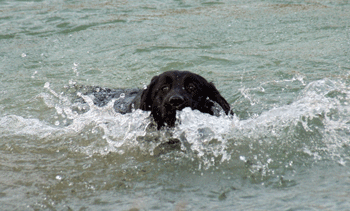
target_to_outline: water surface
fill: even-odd
[[[279,1],[275,0],[261,1],[130,1],[39,0],[31,1],[0,1],[0,162],[0,203],[3,210],[345,210],[349,209],[350,171],[349,167],[350,103],[349,75],[350,65],[350,3],[346,1]],[[83,96],[87,103],[76,101],[78,93],[74,86],[98,86],[112,88],[141,88],[148,84],[153,76],[170,69],[190,70],[212,81],[232,106],[235,117],[216,117],[187,109],[178,113],[179,124],[173,129],[157,131],[147,129],[150,122],[149,113],[140,110],[124,115],[114,112],[112,103],[102,107],[94,106],[89,96]],[[179,140],[181,145],[169,148],[165,143],[173,139]]]

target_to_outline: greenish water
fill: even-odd
[[[206,1],[182,0],[164,1],[60,0],[8,1],[0,0],[0,198],[1,210],[350,210],[350,176],[350,27],[350,1],[310,1]],[[154,75],[170,69],[190,70],[212,81],[231,105],[236,115],[232,118],[211,116],[187,109],[177,113],[181,123],[169,131],[147,131],[149,113],[138,110],[126,115],[115,113],[110,105],[102,108],[87,104],[80,104],[73,99],[77,93],[68,88],[74,85],[95,85],[112,88],[132,88],[146,86]],[[167,149],[162,146],[170,137],[181,140],[181,146],[176,149]]]

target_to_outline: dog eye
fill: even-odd
[[[165,92],[169,91],[169,86],[165,86],[160,89]]]
[[[191,84],[188,84],[187,88],[189,91],[193,91],[192,92],[196,90],[196,88],[194,84],[190,83]]]

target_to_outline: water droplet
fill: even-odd
[[[246,162],[246,160],[245,156],[240,156],[240,160],[241,160],[245,162]]]
[[[77,83],[75,81],[69,80],[69,85],[75,85]]]
[[[46,82],[44,86],[44,88],[49,88],[50,84],[49,82]]]

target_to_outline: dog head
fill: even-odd
[[[222,107],[226,114],[230,112],[230,107],[226,100],[221,96],[219,92],[213,84],[208,82],[202,77],[196,74],[186,71],[175,71],[177,70],[165,72],[152,78],[151,82],[147,88],[143,92],[141,96],[140,108],[143,110],[150,111],[159,129],[163,126],[173,127],[175,125],[176,117],[176,110],[181,110],[186,107],[190,107],[194,110],[196,109],[204,113],[207,113],[213,115],[212,107],[214,106],[214,101]]]

